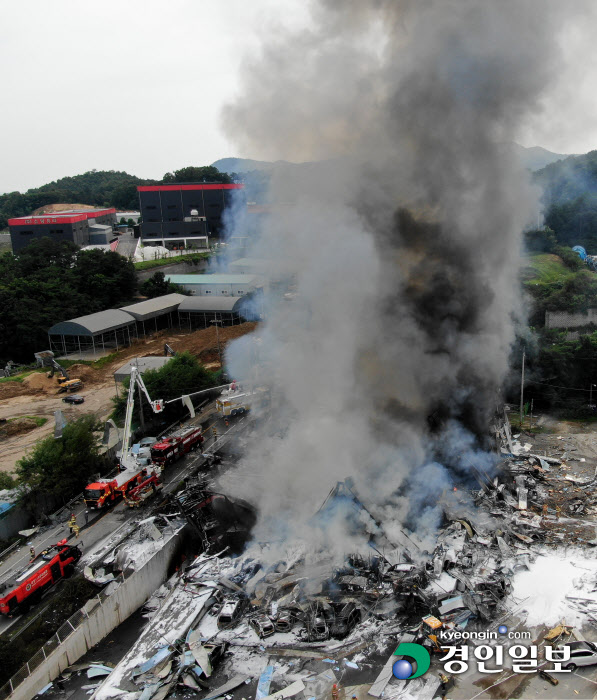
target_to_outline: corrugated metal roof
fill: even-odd
[[[186,285],[201,284],[255,284],[259,282],[259,277],[255,275],[237,274],[189,274],[187,275],[166,275],[165,279],[176,284]]]
[[[139,321],[144,321],[162,314],[168,313],[176,310],[180,302],[186,298],[186,296],[178,293],[172,293],[150,299],[120,308],[121,310],[130,314]]]
[[[49,329],[48,335],[74,335],[89,336],[124,327],[136,322],[133,316],[119,309],[111,309],[57,323]]]
[[[207,313],[212,312],[237,312],[240,305],[246,297],[226,297],[194,296],[192,297],[185,297],[178,307],[178,312],[203,312]]]

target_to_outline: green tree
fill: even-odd
[[[187,352],[178,354],[162,367],[156,370],[149,370],[143,373],[143,380],[153,400],[161,399],[165,401],[221,384],[221,373],[208,371],[193,354]],[[113,399],[115,406],[114,417],[119,420],[124,419],[129,383],[127,378],[123,384],[125,390],[121,396]],[[175,402],[166,406],[163,416],[168,420],[172,420],[185,413],[187,409],[179,402]],[[149,419],[154,416],[151,411],[144,400],[144,411]],[[135,402],[139,399],[136,394]]]
[[[165,274],[161,271],[157,271],[140,285],[139,290],[142,295],[152,298],[172,293],[177,293],[189,295],[189,292],[185,291],[184,288],[165,279]]]
[[[121,217],[119,221],[119,224],[122,225],[126,224],[126,221],[124,217]]]
[[[85,415],[67,424],[63,430],[62,438],[56,439],[52,436],[39,440],[30,453],[16,463],[17,481],[25,487],[22,498],[25,505],[31,507],[47,504],[46,512],[57,502],[64,503],[78,493],[86,486],[91,475],[102,471],[106,465],[105,458],[99,454],[99,440],[97,432],[102,427],[93,415]]]
[[[47,331],[56,322],[123,305],[131,300],[136,290],[136,273],[133,263],[113,251],[91,250],[80,250],[71,242],[58,242],[45,237],[33,242],[17,256],[7,253],[0,257],[0,358],[31,362],[33,352],[47,347]]]
[[[162,181],[165,183],[204,182],[210,182],[227,184],[231,184],[232,180],[228,174],[221,172],[214,166],[205,166],[199,167],[193,166],[189,166],[179,170],[165,174]]]
[[[0,490],[9,490],[15,488],[17,484],[16,480],[9,474],[5,472],[0,472]]]
[[[524,232],[524,241],[526,250],[535,253],[552,253],[557,245],[557,240],[554,231],[548,227],[545,227],[541,229],[535,229]]]
[[[127,224],[129,228],[133,228],[135,224],[134,220],[131,218],[130,217],[127,221]]]

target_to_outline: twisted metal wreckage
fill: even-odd
[[[505,604],[515,572],[528,568],[537,555],[532,545],[554,541],[554,531],[541,527],[540,511],[545,497],[545,480],[556,459],[523,454],[505,426],[501,429],[503,460],[493,480],[477,472],[479,489],[446,494],[443,505],[445,525],[438,534],[433,553],[416,552],[417,546],[405,532],[402,547],[391,542],[373,511],[364,504],[350,479],[337,483],[313,518],[322,521],[341,504],[353,527],[362,527],[364,513],[375,522],[377,534],[369,538],[370,554],[348,553],[342,566],[336,566],[325,552],[315,554],[299,546],[274,565],[262,565],[255,543],[243,552],[258,515],[249,503],[209,490],[205,475],[189,482],[170,504],[186,517],[204,552],[182,568],[147,609],[152,620],[133,649],[98,690],[96,698],[109,697],[116,689],[125,694],[143,687],[142,700],[165,698],[178,684],[202,692],[213,688],[212,670],[225,659],[226,683],[208,693],[204,700],[223,695],[257,675],[243,654],[318,658],[354,669],[359,666],[346,658],[372,645],[400,641],[416,641],[437,652],[449,644],[450,631],[493,629],[518,611]],[[340,665],[323,674],[304,674],[284,690],[284,696],[330,692]],[[579,485],[567,506],[572,513],[595,504],[594,479]],[[368,693],[379,698],[391,677],[391,657]],[[170,632],[155,637],[152,624]],[[269,683],[262,680],[262,698],[269,694]],[[291,674],[274,682],[289,683]],[[129,662],[145,657],[143,664]]]

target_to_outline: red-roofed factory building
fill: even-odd
[[[33,215],[9,219],[9,225],[13,252],[16,253],[25,247],[33,240],[45,237],[60,241],[66,240],[74,242],[77,246],[84,246],[92,244],[107,244],[112,236],[114,226],[116,222],[116,214],[114,208],[102,209],[76,210],[58,212],[45,215]]]

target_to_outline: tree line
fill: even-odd
[[[115,252],[99,250],[81,250],[74,243],[43,238],[31,243],[16,256],[11,253],[0,255],[0,359],[29,364],[33,361],[33,353],[47,348],[48,342],[47,332],[50,327],[58,322],[130,303],[136,291],[137,285],[136,271],[132,262]]]

